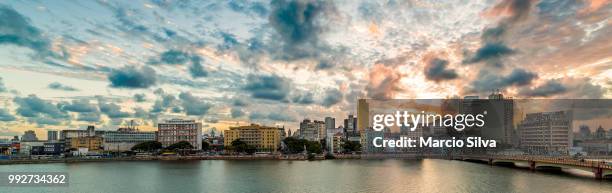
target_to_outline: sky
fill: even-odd
[[[570,99],[611,99],[612,92],[612,2],[605,0],[503,0],[401,1],[397,0],[367,1],[292,1],[284,0],[262,1],[184,1],[156,0],[112,1],[108,0],[68,1],[27,1],[7,0],[0,3],[0,136],[20,135],[26,130],[35,130],[40,137],[46,136],[46,130],[78,129],[90,124],[102,129],[114,130],[133,119],[144,130],[153,130],[157,122],[172,118],[185,118],[201,120],[205,131],[252,123],[283,126],[294,130],[303,118],[322,120],[326,116],[336,117],[337,125],[349,114],[355,114],[357,99],[422,99],[460,97],[470,95],[485,97],[494,90],[500,90],[507,96],[523,99],[541,98]]]

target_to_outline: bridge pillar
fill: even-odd
[[[492,166],[493,164],[493,159],[489,158],[488,160],[488,164]]]
[[[536,162],[534,161],[528,161],[529,167],[531,171],[535,171],[536,167]]]
[[[598,167],[594,167],[596,168],[593,168],[593,171],[595,175],[596,180],[597,179],[603,179],[603,168]]]

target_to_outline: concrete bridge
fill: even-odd
[[[528,165],[531,170],[534,171],[540,168],[552,168],[573,169],[577,169],[593,173],[597,179],[601,179],[605,177],[612,177],[612,163],[608,162],[587,160],[579,160],[568,158],[558,158],[538,156],[498,156],[494,155],[488,156],[479,156],[463,155],[461,156],[454,156],[451,158],[455,160],[474,161],[478,161],[487,163],[491,165],[500,164],[519,164]]]

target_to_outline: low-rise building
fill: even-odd
[[[231,146],[232,142],[239,139],[247,144],[256,148],[258,152],[276,152],[280,146],[280,142],[281,142],[279,129],[275,127],[269,127],[253,124],[246,126],[231,127],[227,130],[224,131],[224,143],[225,147]]]
[[[74,149],[72,150],[86,148],[88,152],[98,152],[103,150],[102,146],[103,142],[103,137],[94,136],[92,137],[84,137],[70,138],[70,146],[67,147],[70,149]]]
[[[136,129],[132,128],[120,128],[116,131],[109,131],[105,132],[104,137],[104,141],[103,146],[105,151],[114,151],[118,152],[129,151],[134,146],[140,143],[148,141],[155,141],[156,137],[154,131],[148,132],[140,131]]]
[[[555,152],[560,153],[568,153],[572,146],[573,135],[572,122],[573,120],[571,111],[558,111],[556,112],[551,112],[529,113],[521,122],[518,127],[519,128],[520,142],[520,147],[532,153],[538,153],[543,154]]]
[[[65,149],[65,143],[63,142],[46,142],[43,144],[44,150],[44,154],[49,155],[59,155],[63,153]]]

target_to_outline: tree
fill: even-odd
[[[304,151],[304,147],[306,142],[307,141],[303,139],[299,139],[292,137],[288,137],[283,140],[283,141],[287,147],[285,151],[287,153],[300,153]]]
[[[237,152],[245,152],[249,149],[249,145],[245,142],[240,140],[241,139],[237,139],[233,141],[232,140],[231,145],[232,149],[236,151]]]
[[[202,150],[206,151],[209,150],[210,146],[211,145],[207,142],[203,141],[202,144]]]
[[[165,148],[168,150],[187,149],[192,149],[195,147],[190,143],[186,141],[181,141],[176,143],[175,143]]]
[[[361,149],[361,144],[359,142],[351,141],[344,141],[342,148],[343,148],[345,152],[353,152],[360,151]]]
[[[322,147],[320,143],[316,141],[307,141],[306,148],[308,153],[313,153],[318,154],[322,153]]]
[[[132,151],[141,151],[150,152],[158,150],[162,148],[162,144],[160,142],[156,141],[145,141],[147,142],[143,142],[136,145],[131,148]]]

